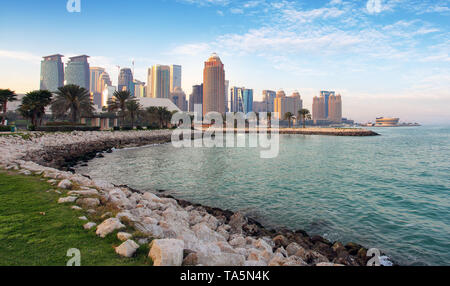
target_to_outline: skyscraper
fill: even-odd
[[[158,98],[170,98],[170,67],[162,65],[154,65],[148,73],[147,97]],[[180,79],[181,81],[181,76]]]
[[[244,112],[244,92],[245,88],[243,87],[233,87],[231,88],[230,101],[230,112]]]
[[[219,57],[216,53],[213,53],[209,59],[205,63],[203,78],[204,89],[203,96],[203,116],[210,112],[218,112],[224,114],[225,112],[225,75],[224,66]]]
[[[199,105],[203,104],[203,84],[199,85],[194,85],[192,91],[192,93],[189,98],[189,112],[193,112],[195,111],[194,107],[196,106],[194,105]]]
[[[134,95],[134,89],[133,74],[130,68],[122,68],[120,71],[118,79],[118,91],[129,91],[133,97]]]
[[[328,108],[329,112],[328,120],[329,120],[334,123],[341,123],[342,121],[342,102],[341,95],[331,95],[329,98],[329,104]]]
[[[274,101],[276,97],[276,92],[271,90],[263,90],[263,103],[267,104],[266,105],[266,110],[265,108],[264,112],[274,112]]]
[[[316,125],[318,121],[328,121],[334,123],[342,123],[342,102],[341,95],[336,96],[334,92],[321,91],[320,96],[313,98],[313,107],[312,105],[313,113],[313,119]]]
[[[145,97],[146,95],[146,88],[145,83],[138,80],[134,80],[134,96],[137,97]]]
[[[175,88],[178,87],[182,88],[182,67],[179,65],[171,65],[170,68],[170,92],[174,92]]]
[[[101,94],[102,85],[101,87],[100,85],[99,79],[101,75],[101,74],[105,72],[106,71],[102,68],[98,67],[90,67],[90,88],[89,90],[91,94]]]
[[[230,105],[229,94],[229,80],[225,80],[225,112],[229,112],[231,110],[229,106]]]
[[[273,116],[279,119],[284,120],[285,114],[289,112],[294,116],[298,116],[298,111],[302,109],[303,107],[303,102],[299,93],[298,92],[294,92],[291,96],[287,97],[284,91],[281,90],[277,92],[276,97],[274,101],[274,111],[277,115]]]
[[[69,58],[69,63],[68,61],[66,65],[65,74],[66,84],[72,84],[77,85],[84,88],[89,91],[90,87],[90,70],[88,60],[89,56],[82,55],[78,56]]]
[[[243,94],[243,105],[244,113],[247,114],[253,111],[253,90],[251,89],[244,89]]]
[[[40,90],[48,90],[53,92],[64,85],[64,68],[62,60],[63,55],[58,54],[52,55],[44,57],[41,63]]]
[[[175,105],[182,111],[187,111],[187,105],[186,96],[184,92],[181,88],[182,87],[176,87],[173,92],[170,93],[170,98]]]
[[[321,91],[320,94],[321,97],[324,97],[325,113],[325,118],[328,118],[329,116],[329,109],[328,111],[329,104],[329,97],[335,95],[335,92],[333,91]]]

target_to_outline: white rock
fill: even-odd
[[[249,267],[263,267],[267,266],[267,263],[264,261],[248,260],[250,261],[245,261],[244,266]]]
[[[149,256],[153,261],[154,266],[182,266],[183,257],[184,243],[182,240],[172,239],[157,239],[152,241],[150,245],[150,249]]]
[[[90,196],[94,196],[99,195],[98,191],[94,189],[89,189],[87,190],[83,190],[69,191],[68,193],[69,195],[73,195]]]
[[[127,240],[124,242],[119,246],[115,248],[116,253],[122,256],[127,257],[132,257],[136,251],[139,247],[139,245],[135,242],[132,240]]]
[[[117,234],[117,238],[122,241],[126,241],[132,238],[132,234],[124,232],[118,232]]]
[[[340,266],[344,266],[346,265],[332,263],[328,262],[320,262],[322,263],[317,263],[316,266],[323,267],[329,267]]]
[[[59,198],[58,201],[59,204],[68,203],[72,203],[76,201],[77,199],[77,197],[72,196],[68,196],[70,197]]]
[[[82,208],[78,206],[72,206],[71,208],[74,210],[82,210]]]
[[[225,238],[218,233],[212,230],[204,223],[200,223],[196,225],[192,228],[199,240],[206,242],[225,241]]]
[[[254,244],[255,247],[263,251],[268,251],[266,252],[273,253],[272,248],[265,240],[260,238]]]
[[[71,189],[73,185],[71,181],[66,179],[62,180],[58,185],[59,188],[67,189]]]
[[[91,229],[97,225],[97,224],[93,222],[89,222],[83,225],[84,229],[88,230]]]
[[[113,232],[113,231],[125,228],[125,224],[124,226],[117,218],[109,218],[103,222],[98,226],[97,227],[96,234],[103,238],[107,235]]]
[[[246,243],[246,241],[242,236],[239,236],[235,237],[231,240],[229,242],[230,245],[236,247],[245,247]]]
[[[287,250],[288,256],[290,256],[295,255],[302,247],[295,242],[290,243],[286,248],[286,252]]]
[[[161,227],[155,224],[147,224],[140,222],[136,222],[134,225],[135,229],[146,235],[151,236],[157,238],[161,238],[163,234],[163,231]]]
[[[237,254],[227,253],[223,253],[212,255],[207,255],[200,253],[198,253],[198,264],[201,264],[205,266],[244,266],[245,264],[245,258],[243,255]]]
[[[79,217],[80,220],[84,220],[87,221],[88,220],[87,217],[83,216]]]
[[[77,200],[77,204],[83,206],[87,208],[92,208],[96,207],[100,205],[100,200],[96,198],[82,198]]]

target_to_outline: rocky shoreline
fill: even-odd
[[[125,242],[115,249],[119,255],[131,257],[140,244],[150,243],[149,255],[156,265],[191,266],[195,265],[216,266],[330,266],[339,265],[360,266],[367,265],[366,248],[354,243],[343,244],[339,242],[331,242],[320,236],[309,236],[305,231],[269,230],[256,221],[241,214],[191,203],[168,196],[134,190],[126,186],[115,186],[107,182],[96,180],[67,171],[78,161],[86,161],[102,152],[117,148],[170,142],[171,130],[160,131],[100,132],[77,132],[69,133],[37,134],[26,140],[22,138],[9,136],[0,138],[0,146],[2,150],[0,157],[0,168],[18,171],[26,175],[40,175],[67,192],[67,197],[61,197],[58,202],[72,204],[73,210],[82,209],[87,212],[88,220],[92,217],[102,217],[103,221],[97,225],[94,221],[87,222],[84,227],[88,229],[95,227],[97,235],[104,237],[124,228],[134,228],[134,233],[119,232],[117,236]]]

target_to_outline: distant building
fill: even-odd
[[[67,62],[65,72],[65,76],[66,84],[72,84],[77,85],[84,88],[89,91],[90,89],[90,69],[88,61],[89,56],[82,55],[78,56],[69,58],[69,62]]]
[[[99,79],[101,75],[101,74],[105,72],[105,69],[98,67],[90,67],[90,88],[89,90],[91,94],[99,93],[100,95],[102,87],[100,84]]]
[[[263,90],[263,102],[265,103],[266,107],[266,109],[262,112],[274,112],[274,103],[276,96],[276,92],[271,90]]]
[[[266,112],[267,112],[267,107],[266,102],[262,101],[254,101],[253,104],[253,110],[255,113]]]
[[[248,113],[253,111],[253,89],[244,89],[243,94],[243,109],[245,114],[249,114]]]
[[[147,92],[147,97],[156,98],[170,98],[170,67],[162,65],[154,65],[149,71],[148,77]]]
[[[229,80],[225,80],[225,111],[228,112],[231,110],[230,107],[229,90]]]
[[[149,107],[165,107],[171,112],[176,111],[180,112],[181,110],[168,98],[150,98],[144,97],[142,98],[137,98],[138,101],[144,109],[148,108]]]
[[[172,92],[174,91],[176,87],[182,87],[182,67],[179,65],[171,65],[170,68],[170,92]]]
[[[115,86],[108,86],[106,87],[105,87],[102,93],[102,107],[104,107],[108,106],[107,102],[113,98],[114,94],[117,90]]]
[[[224,66],[222,62],[217,54],[213,53],[210,57],[205,63],[203,77],[203,116],[210,112],[218,112],[224,114],[226,109],[225,108],[225,73]]]
[[[328,92],[322,91],[319,97],[313,97],[312,113],[312,117],[315,124],[322,125],[326,122],[335,123],[342,123],[342,100],[341,95],[335,95],[335,92]]]
[[[284,120],[285,114],[289,112],[294,116],[298,116],[298,111],[302,109],[303,107],[303,102],[299,93],[298,92],[294,92],[291,96],[287,97],[284,91],[281,90],[277,92],[276,97],[274,101],[274,112],[278,114],[273,117],[282,120]]]
[[[53,92],[58,90],[58,88],[64,86],[64,66],[62,60],[63,55],[57,54],[55,55],[45,56],[41,62],[40,89],[43,90],[48,90]]]
[[[182,87],[176,87],[174,91],[170,93],[170,98],[175,105],[182,111],[187,111],[187,105],[186,96],[184,92],[181,88]]]
[[[135,97],[134,91],[134,87],[133,74],[131,69],[129,68],[122,68],[120,71],[118,79],[118,91],[129,91],[133,97],[134,95]]]
[[[145,97],[146,95],[146,87],[145,83],[138,80],[134,80],[134,93],[135,97]]]
[[[203,103],[203,84],[199,85],[194,85],[192,91],[192,93],[189,98],[189,112],[193,112],[195,111],[194,107],[196,106],[194,105],[202,105]]]
[[[233,87],[231,88],[230,101],[230,112],[244,112],[244,92],[245,88],[243,87]]]
[[[391,118],[379,117],[381,118],[376,118],[376,126],[387,127],[389,127],[398,126],[399,124],[400,119],[398,118]]]

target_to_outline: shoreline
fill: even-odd
[[[369,257],[366,257],[367,249],[357,243],[349,243],[345,246],[339,242],[331,242],[320,236],[310,236],[303,230],[292,231],[287,229],[269,230],[256,220],[244,216],[240,213],[193,203],[162,194],[155,194],[132,189],[127,186],[115,186],[105,182],[99,182],[78,174],[60,171],[65,168],[69,171],[78,162],[86,162],[104,152],[111,152],[111,148],[129,148],[170,142],[171,131],[153,131],[107,134],[112,136],[90,136],[98,134],[76,132],[65,135],[67,140],[74,136],[86,140],[70,140],[63,144],[62,140],[56,145],[50,140],[37,140],[48,144],[31,144],[19,152],[19,156],[9,153],[7,159],[13,160],[5,165],[5,158],[1,158],[0,163],[6,169],[22,169],[41,174],[45,177],[70,182],[78,185],[82,188],[96,188],[99,193],[101,203],[113,203],[121,211],[115,216],[120,219],[125,217],[127,221],[132,221],[136,230],[151,233],[151,237],[161,237],[165,239],[177,239],[185,244],[182,250],[190,252],[182,256],[184,260],[195,257],[197,261],[192,265],[241,265],[257,266],[270,265],[344,265],[359,266],[366,265]],[[154,213],[155,217],[136,218],[142,209]],[[225,259],[209,262],[210,258],[220,253]],[[196,241],[200,236],[203,244],[199,245]],[[24,139],[11,140],[16,144]],[[180,220],[185,224],[182,226],[178,225]],[[19,151],[16,145],[14,151]],[[148,226],[146,220],[151,222]]]

